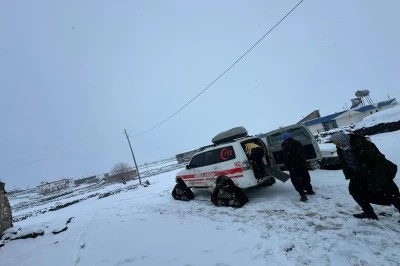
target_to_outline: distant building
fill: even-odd
[[[199,149],[195,149],[193,150],[192,150],[178,154],[176,155],[176,159],[178,163],[179,164],[188,163],[193,155],[199,151]]]
[[[306,121],[313,120],[311,119],[316,119],[321,117],[319,110],[315,110],[309,114],[297,123],[297,124],[302,123]]]
[[[62,179],[60,180],[51,182],[47,182],[40,185],[36,187],[38,193],[41,194],[45,195],[46,194],[56,192],[65,189],[69,187],[70,181],[69,179]]]
[[[138,175],[136,170],[132,170],[127,172],[111,175],[108,175],[103,178],[104,181],[108,183],[124,183],[130,180],[134,180]]]
[[[382,110],[394,107],[397,103],[396,99],[395,98],[371,104],[359,106],[351,109],[339,112],[329,115],[306,121],[302,121],[309,129],[313,134],[315,134],[333,129],[358,123],[364,118],[372,114]]]
[[[178,154],[175,156],[178,163],[178,164],[182,164],[187,163],[189,162],[194,154],[203,150],[208,147],[212,146],[214,145],[207,145],[209,146],[205,146],[192,150],[188,151]]]
[[[74,185],[77,186],[84,184],[91,184],[99,182],[101,180],[95,175],[93,176],[88,177],[75,180],[74,181]]]

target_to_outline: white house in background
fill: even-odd
[[[397,103],[396,99],[394,98],[388,100],[370,104],[350,109],[326,116],[306,121],[300,121],[305,124],[313,134],[315,134],[326,131],[336,128],[345,126],[349,126],[355,124],[359,122],[364,118],[372,114],[382,110],[394,107]]]
[[[69,179],[62,179],[60,180],[51,182],[47,182],[40,185],[36,188],[38,193],[41,194],[46,194],[59,191],[65,189],[69,187],[70,181]]]

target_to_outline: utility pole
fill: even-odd
[[[131,152],[135,165],[135,166],[139,180],[140,185],[142,185],[140,175],[137,164],[135,158],[132,147],[130,141],[130,140],[127,133],[126,129],[124,129],[125,133],[126,136],[130,147]]]

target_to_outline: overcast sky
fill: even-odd
[[[170,157],[180,152],[210,144],[211,138],[221,131],[237,126],[245,126],[251,134],[257,134],[295,123],[315,109],[326,115],[343,110],[358,89],[369,89],[375,102],[399,96],[400,42],[400,1],[332,1],[306,0],[246,56],[211,87],[178,114],[148,133],[139,135],[166,119],[203,90],[258,40],[299,1],[184,1],[133,1],[29,1],[1,0],[0,5],[0,83],[1,93],[0,116],[0,177],[8,189],[32,187],[43,181],[51,181],[66,177],[77,178],[108,172],[119,161],[132,163],[129,147],[122,131],[126,128],[131,138],[137,161],[141,164]]]

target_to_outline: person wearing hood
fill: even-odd
[[[315,194],[312,187],[310,175],[308,169],[307,162],[304,155],[303,148],[302,144],[298,141],[294,139],[290,133],[286,132],[281,135],[281,138],[285,141],[282,143],[283,153],[283,159],[285,167],[288,169],[290,176],[291,181],[293,185],[296,190],[300,195],[300,201],[307,201],[308,199],[306,195],[311,195]]]
[[[347,135],[341,132],[337,132],[330,137],[330,141],[336,145],[337,149],[337,153],[342,162],[342,169],[346,179],[350,179],[349,186],[349,193],[361,208],[363,212],[358,214],[354,214],[353,217],[361,219],[365,218],[372,219],[378,219],[370,203],[384,206],[394,205],[400,211],[400,196],[399,189],[393,180],[397,171],[397,166],[393,163],[386,159],[384,155],[378,149],[375,144],[369,141],[363,136],[352,134]]]

